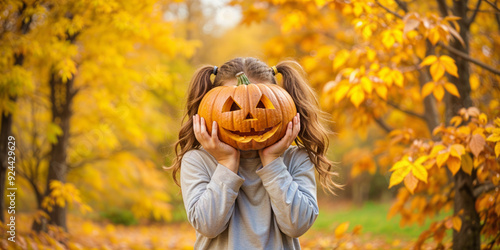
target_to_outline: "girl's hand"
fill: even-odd
[[[274,160],[282,155],[286,150],[290,146],[297,136],[300,130],[300,115],[298,112],[296,115],[288,125],[288,127],[285,136],[280,140],[274,144],[263,149],[259,150],[259,155],[262,163],[264,167],[266,166]]]
[[[193,128],[195,136],[198,141],[203,147],[209,153],[216,159],[218,163],[226,167],[235,173],[237,173],[239,165],[240,152],[234,148],[227,144],[220,141],[217,133],[218,127],[217,123],[213,121],[211,136],[207,131],[204,118],[196,114],[193,118]]]

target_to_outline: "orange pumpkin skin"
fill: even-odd
[[[294,101],[285,89],[275,84],[244,84],[236,86],[219,86],[209,91],[204,97],[201,102],[197,113],[206,120],[207,131],[211,134],[213,121],[216,121],[218,125],[218,136],[220,140],[240,150],[258,150],[273,144],[283,137],[286,133],[288,123],[290,122],[297,113]]]

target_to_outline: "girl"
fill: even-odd
[[[178,140],[175,146],[176,158],[172,167],[174,180],[178,184],[176,174],[180,169],[180,184],[188,219],[197,232],[196,249],[301,249],[297,237],[305,233],[313,224],[318,215],[314,169],[318,171],[321,184],[330,191],[339,186],[332,181],[331,163],[325,156],[328,145],[326,130],[320,123],[318,103],[313,91],[308,85],[301,66],[293,61],[284,61],[271,68],[256,58],[237,58],[223,64],[220,68],[209,66],[200,68],[195,74],[189,86],[187,104],[187,122],[183,124]],[[217,135],[218,126],[215,122],[212,131],[207,131],[204,119],[196,114],[203,96],[210,90],[218,86],[234,86],[237,82],[235,75],[239,72],[244,72],[252,83],[262,83],[277,84],[275,74],[279,73],[283,76],[282,86],[294,100],[298,113],[288,125],[286,135],[281,140],[266,148],[258,151],[240,151],[220,141]],[[212,84],[211,77],[213,73],[215,77]],[[294,140],[297,146],[290,146]]]

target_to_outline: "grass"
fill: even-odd
[[[343,206],[338,208],[330,208],[327,206],[320,206],[320,213],[313,227],[313,229],[321,231],[328,231],[332,232],[340,223],[349,222],[349,230],[351,230],[357,225],[363,226],[361,231],[364,235],[368,233],[372,236],[380,236],[390,241],[397,239],[410,240],[416,240],[422,231],[428,228],[432,221],[428,219],[422,226],[416,225],[400,227],[400,216],[397,215],[387,220],[387,215],[391,205],[390,203],[383,203],[367,202],[361,207],[356,207],[352,205]],[[444,218],[446,215],[443,214],[433,219],[435,220]]]

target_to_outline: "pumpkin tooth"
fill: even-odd
[[[234,131],[226,129],[223,129],[230,133],[227,134],[234,140],[237,140],[243,143],[246,143],[252,141],[250,140],[254,140],[258,142],[262,142],[266,140],[276,133],[278,129],[281,122],[280,123],[272,127],[266,128],[265,129],[260,131],[255,131],[252,127],[250,132],[246,132]]]

